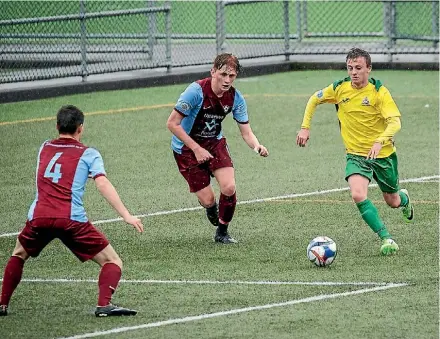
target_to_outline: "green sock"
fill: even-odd
[[[374,205],[369,199],[363,201],[356,204],[360,212],[363,219],[374,232],[382,239],[391,238],[391,236],[383,222],[379,216],[377,208]]]
[[[400,191],[398,192],[401,200],[400,207],[405,207],[407,206],[409,201],[408,197],[404,192]]]

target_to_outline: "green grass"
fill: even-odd
[[[140,235],[119,221],[99,225],[124,260],[124,279],[244,281],[406,282],[408,286],[361,294],[127,332],[106,336],[120,338],[322,338],[438,338],[438,254],[439,186],[437,181],[401,184],[410,191],[416,207],[416,222],[410,225],[403,222],[401,212],[385,206],[377,188],[371,188],[369,195],[401,249],[397,256],[383,257],[379,254],[380,242],[364,223],[346,191],[259,203],[238,205],[230,232],[241,242],[236,246],[217,246],[212,242],[213,230],[201,210],[144,218],[145,233]],[[268,159],[257,157],[242,141],[236,125],[230,117],[225,120],[224,129],[234,160],[239,201],[344,187],[344,153],[333,105],[319,106],[313,121],[310,146],[302,150],[294,146],[295,138],[309,94],[346,75],[337,71],[308,71],[286,73],[237,80],[236,86],[246,95],[252,128],[271,153]],[[92,315],[96,301],[96,284],[87,282],[57,283],[22,282],[12,300],[9,317],[0,318],[1,338],[50,338],[145,324],[167,320],[363,289],[371,286],[344,286],[122,283],[115,296],[115,302],[138,309],[138,317],[117,319],[97,319]],[[87,116],[84,142],[99,149],[103,155],[109,177],[132,213],[139,214],[197,206],[196,198],[190,194],[177,169],[169,147],[170,134],[164,125],[172,107],[142,109],[120,113]],[[29,206],[34,197],[35,157],[41,142],[55,136],[54,120],[18,123],[19,120],[52,117],[61,104],[76,104],[88,113],[93,112],[174,103],[186,85],[95,93],[0,105],[0,148],[2,152],[0,171],[0,234],[18,231],[24,223]],[[401,179],[438,175],[439,152],[438,143],[438,72],[375,71],[372,75],[388,87],[401,111],[403,128],[396,136]],[[93,262],[82,264],[56,240],[44,250],[38,259],[32,259],[25,265],[24,278],[53,278],[97,279],[98,267]],[[333,265],[323,269],[312,266],[305,253],[308,242],[317,235],[329,235],[338,244],[338,255]],[[90,182],[85,197],[85,204],[91,220],[102,220],[117,217]],[[15,243],[14,237],[0,237],[0,272],[4,268]]]

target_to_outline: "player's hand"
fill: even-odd
[[[298,133],[296,139],[296,144],[300,147],[305,147],[305,146],[309,139],[310,133],[309,129],[302,128]]]
[[[382,144],[378,142],[375,142],[369,152],[366,159],[368,160],[371,159],[376,159],[382,148]]]
[[[197,147],[197,148],[193,150],[193,151],[198,162],[200,164],[205,162],[208,161],[214,157],[205,149],[201,147]]]
[[[269,153],[265,146],[264,146],[260,144],[261,145],[259,145],[254,148],[255,152],[259,154],[259,155],[263,157],[266,157],[270,154]]]
[[[143,225],[140,219],[134,216],[130,215],[130,216],[124,219],[124,221],[128,224],[132,225],[138,232],[143,232],[144,228],[143,229]]]

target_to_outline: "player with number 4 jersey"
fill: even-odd
[[[25,226],[18,236],[15,248],[5,268],[0,301],[0,316],[6,316],[11,297],[21,279],[25,261],[30,257],[36,257],[53,239],[58,238],[82,261],[93,260],[102,266],[98,281],[99,289],[98,303],[95,312],[97,317],[135,315],[136,311],[111,304],[111,298],[120,280],[122,261],[105,236],[88,221],[82,199],[88,177],[93,178],[99,191],[124,220],[140,232],[144,230],[140,220],[130,214],[122,202],[117,192],[106,176],[102,158],[99,152],[82,144],[80,140],[83,133],[84,114],[77,107],[70,105],[61,108],[57,114],[57,128],[59,132],[59,138],[44,142],[39,149],[36,174],[36,197],[30,208]]]

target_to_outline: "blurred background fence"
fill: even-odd
[[[88,75],[113,72],[166,67],[170,71],[174,67],[212,63],[216,54],[230,51],[242,59],[283,55],[288,60],[294,55],[346,54],[352,46],[363,47],[371,53],[385,54],[391,63],[395,54],[438,54],[439,30],[439,0],[431,1],[252,1],[245,0],[209,1],[90,1],[86,0],[64,1],[0,1],[0,60],[1,72],[0,83],[80,76],[86,81]]]

